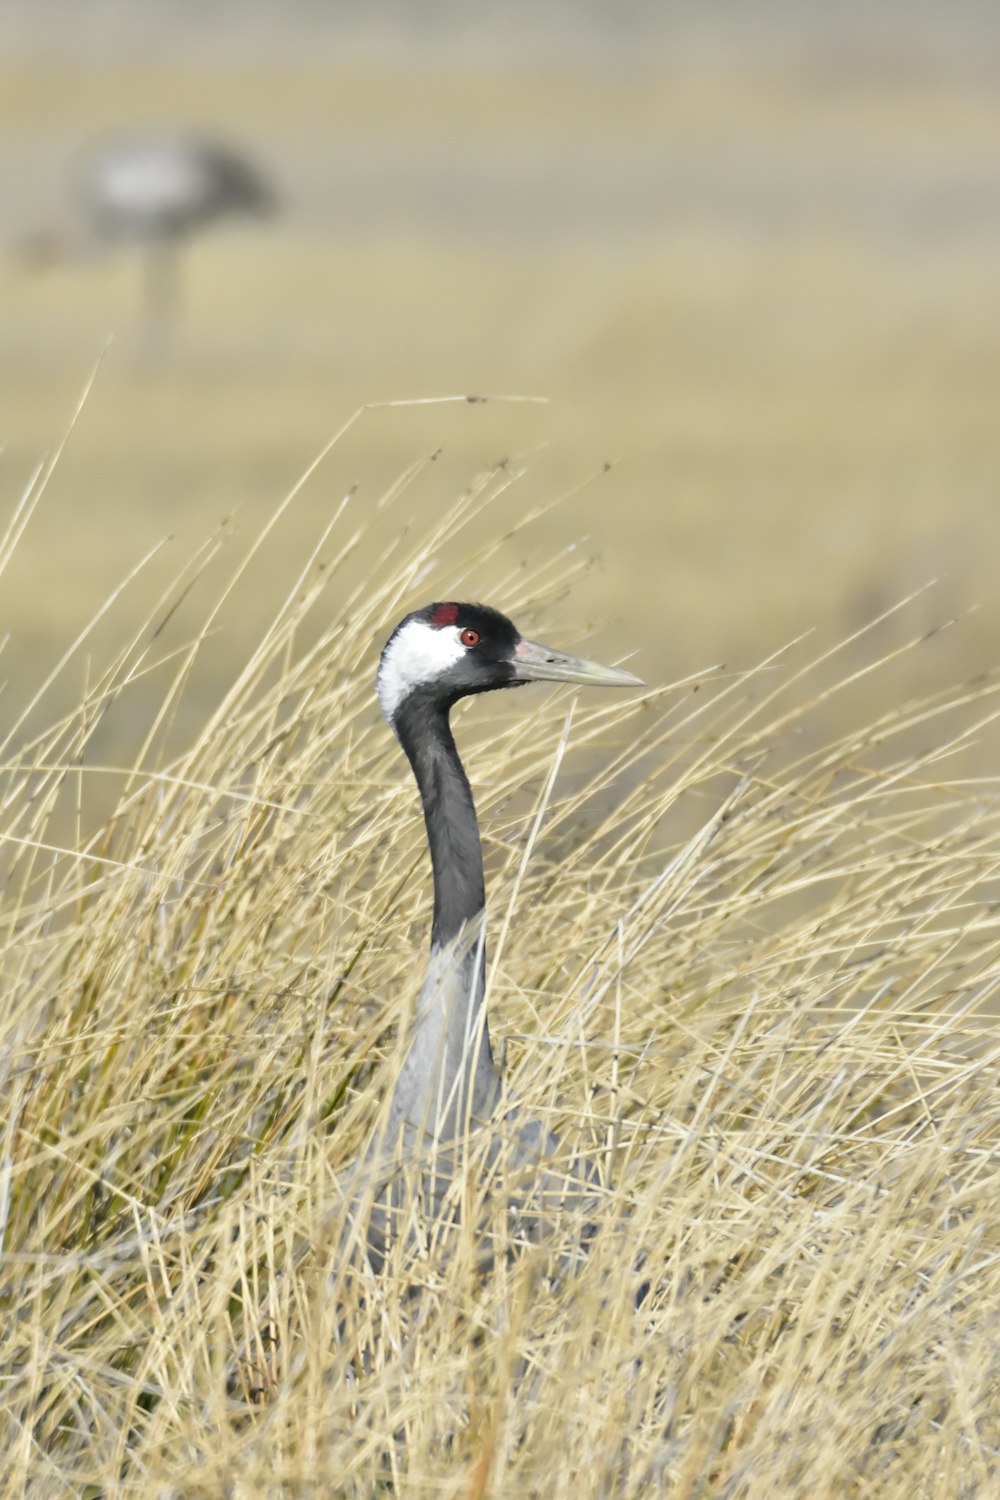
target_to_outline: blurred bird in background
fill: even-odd
[[[25,260],[36,267],[101,254],[118,247],[132,247],[141,257],[143,268],[143,322],[147,344],[160,349],[180,310],[180,256],[183,243],[203,229],[223,219],[267,217],[276,211],[279,199],[258,166],[229,145],[205,136],[143,133],[112,138],[89,152],[82,163],[76,186],[78,221],[72,232],[38,231],[21,245]]]

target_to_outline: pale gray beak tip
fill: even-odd
[[[559,651],[522,638],[515,649],[513,668],[517,681],[545,681],[571,683],[590,686],[624,686],[641,687],[645,685],[642,679],[625,669],[609,667]]]

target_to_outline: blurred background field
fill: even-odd
[[[249,536],[340,423],[363,402],[460,391],[545,395],[549,404],[434,407],[366,416],[307,486],[203,661],[199,693],[216,697],[333,509],[350,488],[360,518],[409,463],[442,447],[442,457],[408,502],[418,523],[449,505],[477,471],[503,457],[537,451],[511,496],[512,513],[599,475],[533,530],[539,551],[580,541],[602,560],[585,593],[565,606],[568,628],[598,633],[604,652],[641,646],[645,674],[669,680],[717,660],[743,667],[811,626],[834,640],[935,576],[899,629],[912,632],[980,607],[901,668],[900,691],[918,691],[996,663],[1000,453],[1000,20],[989,5],[602,6],[390,7],[360,16],[337,5],[144,6],[109,3],[6,6],[0,78],[0,307],[0,496],[10,509],[37,461],[58,437],[93,361],[113,336],[82,418],[3,583],[0,611],[9,705],[18,705],[109,590],[159,536],[175,537],[115,617],[138,620],[152,591],[228,515]],[[158,359],[143,351],[138,266],[128,253],[33,272],[18,249],[30,234],[74,217],[73,177],[83,153],[119,130],[151,126],[204,129],[244,150],[274,184],[282,209],[269,223],[222,225],[195,240],[185,258],[183,314]]]

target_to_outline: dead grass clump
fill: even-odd
[[[406,769],[372,702],[375,645],[406,607],[429,597],[488,596],[528,628],[580,569],[575,556],[505,577],[494,548],[442,563],[470,516],[501,515],[515,475],[503,468],[478,480],[431,536],[404,535],[380,581],[351,579],[352,507],[341,506],[265,636],[186,751],[166,757],[165,729],[227,598],[223,587],[191,638],[169,641],[164,622],[190,618],[193,569],[87,686],[75,711],[42,731],[11,726],[0,764],[0,1071],[5,1105],[0,1153],[0,1497],[455,1495],[923,1496],[991,1494],[1000,1471],[997,1171],[1000,820],[996,784],[962,778],[962,749],[995,729],[993,680],[923,704],[906,703],[826,744],[799,733],[818,703],[850,688],[824,659],[786,662],[575,709],[564,766],[545,796],[571,699],[542,691],[460,719],[487,842],[493,939],[490,1016],[523,1104],[590,1152],[604,1184],[589,1253],[571,1274],[552,1246],[530,1247],[481,1276],[467,1219],[379,1279],[337,1262],[338,1187],[373,1126],[422,970],[428,899],[422,827]],[[162,682],[161,707],[127,769],[97,764],[90,750],[103,715],[150,675]],[[112,781],[112,811],[90,826],[91,784]],[[540,806],[541,834],[523,857]]]

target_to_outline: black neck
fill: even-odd
[[[471,790],[456,748],[449,721],[449,707],[417,692],[409,695],[397,713],[394,727],[414,772],[422,802],[433,870],[434,906],[431,946],[442,946],[455,937],[464,924],[483,910],[485,898],[481,843]]]

